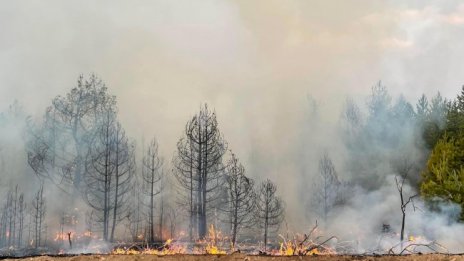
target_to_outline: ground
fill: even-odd
[[[174,255],[166,256],[144,255],[84,255],[53,257],[49,256],[29,257],[20,260],[45,261],[95,261],[99,260],[132,261],[146,261],[150,260],[159,261],[176,261],[180,260],[185,261],[339,261],[346,261],[350,260],[369,261],[432,261],[464,261],[464,255],[450,255],[436,254],[418,255],[396,256],[389,255],[377,256],[350,256],[344,255],[336,256],[312,256],[300,257],[296,256],[290,257],[268,256],[249,256],[241,254],[235,254],[231,255]],[[19,260],[17,259],[5,259],[8,260]]]

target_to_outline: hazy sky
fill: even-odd
[[[408,99],[415,100],[423,93],[432,94],[439,90],[447,97],[453,97],[464,82],[464,44],[464,4],[459,1],[252,1],[175,1],[171,0],[161,1],[7,1],[0,0],[0,109],[4,110],[16,97],[34,115],[42,113],[53,97],[65,93],[74,85],[79,74],[97,73],[118,98],[121,120],[131,136],[135,138],[157,136],[162,152],[170,158],[186,121],[197,111],[201,103],[206,102],[216,109],[221,128],[232,149],[246,162],[255,151],[265,151],[268,160],[277,160],[294,146],[296,137],[292,127],[299,126],[303,113],[307,108],[307,94],[315,97],[321,105],[321,111],[330,118],[337,118],[340,105],[347,95],[364,98],[374,83],[381,79],[393,94],[404,93]]]

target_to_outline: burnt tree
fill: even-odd
[[[256,200],[255,217],[257,225],[263,230],[264,250],[265,252],[267,246],[269,234],[272,230],[278,230],[282,221],[284,217],[284,205],[282,199],[276,195],[277,186],[268,179],[261,183],[257,191]]]
[[[86,168],[86,157],[91,146],[98,132],[98,122],[108,105],[115,103],[115,97],[108,94],[106,85],[96,76],[92,75],[86,80],[81,74],[77,81],[77,86],[73,88],[64,96],[58,96],[52,100],[52,105],[47,108],[42,123],[35,125],[31,124],[28,129],[30,130],[28,135],[27,150],[28,162],[30,166],[39,177],[49,179],[65,191],[69,191],[76,193],[83,188]],[[69,190],[69,187],[75,188],[73,190]]]
[[[195,158],[192,142],[184,136],[177,142],[177,150],[173,160],[174,171],[173,172],[175,177],[178,182],[178,185],[181,190],[179,194],[179,202],[181,206],[186,208],[188,212],[189,228],[189,240],[193,242],[196,223],[196,219],[197,215],[196,210],[195,199],[197,184],[197,180],[195,176]],[[186,132],[189,125],[187,125]]]
[[[163,162],[159,155],[158,150],[158,145],[157,140],[153,138],[148,147],[143,158],[143,167],[142,172],[143,190],[145,194],[148,198],[148,239],[151,243],[155,242],[155,196],[159,194],[161,186],[157,186],[161,179],[161,174]]]
[[[130,195],[129,194],[133,188],[133,179],[135,168],[135,153],[134,155],[135,144],[130,143],[120,123],[117,123],[115,127],[115,134],[113,138],[114,156],[112,159],[112,163],[114,166],[114,177],[115,181],[114,183],[113,206],[113,214],[112,227],[110,237],[110,241],[113,242],[114,238],[115,229],[117,225],[123,218],[127,217],[129,206]]]
[[[163,241],[164,239],[163,230],[165,223],[165,218],[166,212],[165,214],[166,204],[166,196],[167,176],[162,170],[160,177],[159,191],[160,191],[159,209],[158,222],[158,236],[159,240]]]
[[[26,205],[24,201],[24,193],[19,192],[19,187],[17,184],[14,189],[10,189],[7,193],[5,197],[6,202],[2,209],[1,213],[0,224],[0,246],[14,247],[15,246],[20,247],[22,244],[24,227],[24,223],[25,211]]]
[[[224,164],[222,164],[222,158],[227,149],[227,145],[220,132],[215,112],[212,111],[205,105],[201,107],[200,112],[191,119],[187,124],[185,130],[185,137],[181,138],[178,144],[178,149],[174,159],[174,173],[177,180],[184,193],[183,196],[189,208],[190,222],[192,226],[196,223],[199,238],[205,238],[207,231],[207,212],[211,210],[210,205],[216,198],[214,196],[222,186],[223,180]],[[193,236],[193,231],[189,231],[192,240]]]
[[[39,189],[35,195],[33,200],[31,204],[32,208],[32,214],[34,234],[34,244],[35,248],[41,246],[42,242],[42,234],[44,231],[44,222],[46,210],[46,206],[45,199],[43,195],[43,185],[42,183]]]
[[[336,172],[335,167],[332,161],[327,153],[324,153],[319,162],[319,174],[316,178],[313,185],[313,193],[312,202],[313,208],[310,208],[316,210],[318,215],[324,220],[327,220],[329,213],[335,205],[337,200],[341,183]]]
[[[98,123],[99,127],[98,134],[95,138],[86,160],[88,164],[86,167],[86,183],[85,198],[88,204],[95,212],[97,220],[96,221],[102,225],[103,235],[103,239],[107,241],[113,241],[116,227],[120,220],[127,215],[129,195],[133,185],[134,167],[134,145],[130,143],[116,117],[116,108],[110,105],[103,116]]]
[[[236,242],[239,229],[245,226],[250,226],[253,217],[252,215],[254,208],[255,199],[254,188],[254,181],[251,179],[245,176],[245,169],[233,152],[227,165],[226,176],[225,178],[228,195],[227,209],[225,210],[227,215],[227,222],[231,230],[231,239],[232,247],[235,247]]]
[[[400,197],[401,222],[401,233],[400,231],[401,250],[403,247],[404,236],[406,221],[406,211],[407,207],[411,202],[415,210],[414,203],[413,199],[419,195],[417,194],[413,194],[409,196],[406,193],[404,189],[405,187],[405,183],[407,180],[409,175],[413,168],[413,163],[406,157],[401,158],[403,159],[399,159],[393,162],[393,167],[397,174],[395,178],[396,187]]]

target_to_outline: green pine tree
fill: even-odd
[[[459,204],[464,210],[464,167],[463,163],[464,149],[464,137],[449,137],[446,133],[437,143],[432,151],[428,161],[426,170],[423,173],[423,180],[421,186],[421,193],[424,198],[429,200],[432,204],[439,199],[440,200],[450,201]],[[461,220],[464,220],[464,216],[461,212]]]

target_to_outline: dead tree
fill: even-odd
[[[397,173],[395,177],[395,181],[396,185],[400,198],[400,206],[402,217],[400,237],[401,249],[403,249],[404,233],[405,229],[406,217],[406,211],[408,204],[412,203],[415,210],[414,203],[413,199],[419,195],[415,194],[409,196],[405,195],[404,188],[405,182],[407,179],[410,172],[413,168],[413,164],[409,160],[407,157],[401,159],[393,162],[393,167]]]
[[[312,203],[313,207],[310,209],[315,209],[323,220],[327,220],[329,213],[334,206],[336,202],[341,183],[336,172],[335,167],[332,161],[326,152],[319,161],[319,175],[316,179],[313,185],[313,192]]]
[[[30,166],[39,177],[49,179],[54,183],[65,191],[69,191],[70,186],[74,188],[73,193],[79,191],[84,183],[82,182],[85,176],[86,164],[85,160],[97,132],[98,126],[97,122],[110,104],[115,105],[115,97],[108,94],[106,85],[96,75],[91,75],[86,81],[82,75],[78,78],[77,86],[73,88],[64,96],[58,96],[52,100],[52,104],[46,110],[43,122],[35,126],[29,126],[30,131],[28,137],[27,148],[28,162]]]
[[[26,205],[24,201],[24,194],[20,192],[18,184],[13,188],[15,189],[10,189],[7,193],[5,197],[6,201],[1,213],[0,224],[0,246],[17,247],[21,247],[23,238],[24,226],[25,209]]]
[[[31,205],[32,207],[32,214],[34,229],[34,240],[35,248],[37,248],[41,246],[42,240],[42,235],[44,228],[44,222],[46,210],[46,206],[45,199],[43,195],[43,184],[41,184],[41,185],[37,193],[36,193]]]
[[[148,239],[151,243],[155,242],[155,224],[154,220],[155,216],[155,196],[160,193],[160,188],[162,188],[157,186],[161,179],[161,170],[163,162],[159,155],[158,150],[158,145],[157,140],[153,138],[148,147],[143,158],[143,162],[142,177],[144,191],[145,195],[147,195],[149,203],[148,204]]]
[[[158,233],[159,240],[163,241],[163,232],[164,224],[165,218],[164,220],[165,214],[165,206],[166,202],[165,195],[166,190],[165,190],[167,183],[167,179],[166,181],[167,176],[162,172],[161,172],[159,188],[160,194],[159,206]]]
[[[134,146],[130,144],[121,125],[117,122],[115,109],[112,107],[108,107],[105,116],[100,119],[98,135],[95,139],[86,160],[88,162],[86,178],[86,185],[85,198],[89,206],[94,210],[97,217],[96,221],[102,225],[103,235],[103,239],[107,241],[114,241],[114,232],[118,222],[123,218],[127,210],[128,202],[128,194],[132,188],[132,184],[134,171]]]
[[[107,241],[109,238],[110,213],[112,208],[111,201],[112,182],[114,169],[114,165],[110,163],[113,152],[112,143],[112,138],[114,135],[114,126],[116,121],[114,111],[108,110],[105,116],[101,120],[97,139],[95,140],[90,152],[88,161],[90,166],[88,168],[86,191],[85,196],[90,207],[94,209],[99,216],[98,220],[101,224],[103,229],[103,239]]]
[[[197,218],[197,214],[195,200],[198,180],[195,175],[196,165],[195,167],[196,160],[196,156],[195,156],[192,142],[186,138],[181,138],[177,144],[177,150],[173,160],[174,171],[173,172],[178,184],[181,193],[178,194],[180,207],[186,207],[188,211],[189,229],[189,240],[193,241]],[[186,134],[189,130],[187,129],[189,125],[187,123]]]
[[[196,200],[198,215],[198,236],[202,239],[206,236],[207,230],[207,211],[209,211],[208,205],[215,200],[214,194],[220,188],[224,167],[222,163],[222,158],[226,151],[227,145],[219,131],[216,114],[208,109],[206,104],[200,111],[198,115],[194,117],[190,123],[191,124],[190,131],[186,136],[192,141],[197,161],[196,166],[198,183],[197,196]]]
[[[233,152],[227,166],[226,177],[228,197],[227,209],[225,209],[227,216],[227,222],[231,230],[231,239],[232,247],[235,247],[237,236],[239,229],[245,226],[249,226],[252,220],[255,200],[254,187],[254,181],[251,179],[245,176],[245,169]]]
[[[128,221],[128,225],[131,236],[134,241],[138,241],[142,239],[141,236],[141,231],[143,228],[143,224],[144,220],[143,215],[143,206],[144,208],[143,199],[143,189],[141,180],[139,175],[134,175],[134,188],[131,194],[130,193],[131,199],[130,209],[127,217]]]
[[[190,216],[192,225],[195,217],[199,238],[205,238],[207,230],[207,212],[211,210],[210,205],[216,199],[215,195],[222,186],[224,167],[222,163],[222,158],[226,151],[227,145],[220,133],[215,113],[208,109],[207,105],[201,107],[200,112],[191,119],[187,124],[185,130],[185,137],[180,140],[178,144],[178,150],[174,160],[175,169],[174,173],[183,192],[184,199],[187,199],[190,210]]]
[[[282,221],[284,217],[284,205],[281,199],[276,194],[277,186],[268,179],[261,183],[258,189],[256,197],[255,210],[255,220],[260,228],[263,229],[264,247],[264,251],[266,251],[268,240],[269,233],[273,230],[278,230]]]
[[[8,246],[13,246],[14,242],[14,236],[15,230],[14,232],[15,218],[15,212],[14,208],[15,202],[15,194],[17,194],[17,192],[16,193],[12,191],[9,191],[7,199],[8,205],[8,221],[9,225],[8,232]],[[17,191],[17,186],[16,187],[16,191]]]
[[[112,163],[114,166],[114,177],[115,181],[114,185],[113,206],[113,216],[111,233],[110,240],[113,243],[115,230],[118,223],[127,216],[129,206],[128,204],[130,199],[129,194],[133,187],[133,177],[135,169],[135,156],[134,151],[135,145],[130,143],[120,123],[117,123],[115,129],[113,141],[114,152],[113,154]]]
[[[26,204],[24,201],[24,195],[22,192],[19,197],[19,218],[18,216],[19,226],[17,240],[17,245],[18,247],[22,247],[23,240],[24,226],[24,222],[25,214]]]

